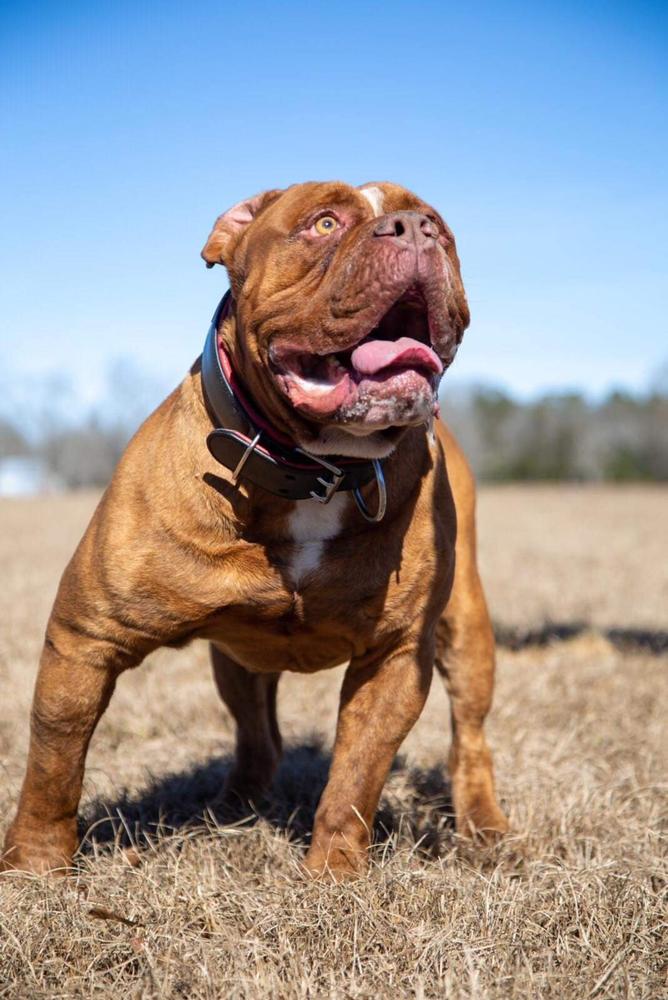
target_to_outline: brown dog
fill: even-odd
[[[202,254],[208,264],[226,265],[232,295],[218,311],[201,360],[134,436],[62,580],[48,626],[35,692],[29,758],[18,811],[5,839],[5,866],[39,872],[70,866],[77,843],[76,819],[87,746],[121,673],[161,645],[181,645],[196,637],[210,640],[215,682],[237,725],[237,756],[228,791],[251,799],[270,783],[282,749],[275,705],[281,671],[312,672],[350,661],[343,684],[331,772],[317,811],[306,867],[312,873],[342,876],[363,871],[375,810],[392,759],[423,708],[435,665],[451,696],[453,730],[450,769],[458,832],[502,833],[508,824],[495,799],[491,759],[482,730],[493,690],[494,641],[476,566],[473,481],[457,443],[441,425],[433,429],[439,378],[453,358],[469,317],[452,233],[435,210],[403,188],[386,183],[354,187],[336,182],[303,184],[253,197],[219,217]]]

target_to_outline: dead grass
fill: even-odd
[[[506,626],[535,627],[546,622],[583,622],[602,627],[666,628],[668,601],[668,519],[665,514],[668,492],[662,485],[629,485],[621,486],[564,484],[557,487],[550,485],[512,485],[483,488],[479,496],[480,558],[490,602],[495,618]]]
[[[271,799],[262,805],[259,816],[231,820],[210,807],[229,763],[233,730],[214,693],[203,644],[178,653],[162,651],[122,681],[91,749],[85,789],[84,823],[90,828],[77,877],[62,884],[7,875],[0,878],[0,997],[240,998],[245,997],[657,998],[667,995],[666,870],[660,830],[666,814],[666,657],[622,653],[592,633],[570,642],[500,654],[496,705],[489,724],[501,794],[515,831],[499,848],[482,854],[457,841],[452,831],[443,762],[447,749],[447,701],[438,683],[390,776],[378,822],[371,875],[363,881],[336,887],[309,884],[299,878],[299,860],[327,771],[340,671],[303,678],[287,675],[281,683],[280,710],[288,751]],[[502,489],[485,491],[481,503],[482,556],[493,609],[502,623],[524,627],[545,619],[660,628],[666,584],[658,558],[665,491]],[[1,633],[0,814],[8,820],[24,765],[28,706],[43,626],[60,571],[92,506],[90,496],[0,505]]]

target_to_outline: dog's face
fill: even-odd
[[[220,334],[234,366],[262,408],[307,448],[344,453],[379,453],[390,451],[403,427],[429,421],[435,409],[439,378],[453,359],[469,319],[454,238],[439,214],[410,191],[387,182],[355,188],[339,182],[298,184],[283,191],[270,191],[237,205],[219,217],[202,253],[208,265],[223,263],[228,271],[235,303],[236,322],[225,324]],[[359,443],[346,449],[345,440]]]

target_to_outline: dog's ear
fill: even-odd
[[[228,264],[234,247],[244,229],[270,204],[283,193],[279,188],[260,193],[233,206],[218,217],[201,254],[209,269],[216,264]]]

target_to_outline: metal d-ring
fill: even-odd
[[[232,483],[236,484],[239,477],[248,459],[259,443],[261,432],[260,430],[249,443],[232,473]]]
[[[385,515],[387,503],[387,491],[381,463],[378,459],[373,459],[372,462],[375,474],[378,491],[378,505],[375,515],[371,515],[358,487],[354,489],[353,494],[356,503],[360,512],[367,521],[374,523],[380,522]]]

